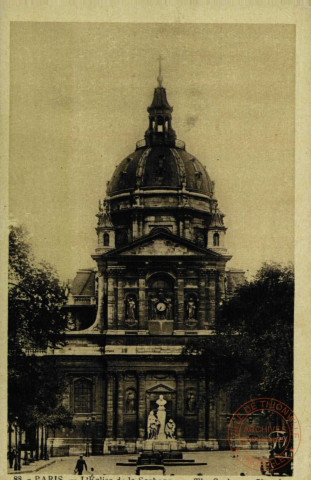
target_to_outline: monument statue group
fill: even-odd
[[[164,440],[175,439],[175,435],[176,425],[173,419],[169,419],[166,423],[166,411],[165,406],[167,402],[161,394],[156,402],[158,406],[156,409],[151,410],[148,416],[148,422],[147,426],[148,436],[148,440]]]

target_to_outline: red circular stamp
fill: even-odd
[[[240,406],[233,414],[229,421],[228,430],[228,438],[229,446],[235,457],[245,466],[257,472],[273,474],[275,472],[279,474],[283,473],[292,474],[293,458],[299,448],[301,437],[301,431],[300,424],[292,409],[282,402],[272,398],[257,398],[249,401]]]

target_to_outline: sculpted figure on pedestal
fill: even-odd
[[[126,310],[125,321],[126,325],[130,326],[134,326],[137,324],[136,311],[136,299],[134,295],[129,295],[126,299]]]

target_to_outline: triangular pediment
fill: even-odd
[[[128,250],[121,253],[121,255],[158,255],[165,256],[184,255],[199,254],[194,249],[177,242],[170,239],[162,238],[157,238],[143,244],[134,246]]]
[[[222,255],[211,250],[197,245],[183,237],[180,237],[171,233],[166,230],[160,228],[154,232],[138,239],[128,245],[111,251],[106,254],[106,256],[112,256],[116,255],[129,256],[135,255],[142,256],[190,256],[192,255],[218,258]]]
[[[159,393],[157,394],[171,393],[175,391],[175,390],[168,386],[163,384],[160,384],[153,387],[151,387],[148,391],[147,389],[147,393]]]

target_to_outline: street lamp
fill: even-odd
[[[90,419],[89,416],[86,420],[86,424],[85,422],[86,428],[86,451],[85,456],[88,457],[89,457],[90,453],[89,452],[89,440],[88,436],[90,423]]]

